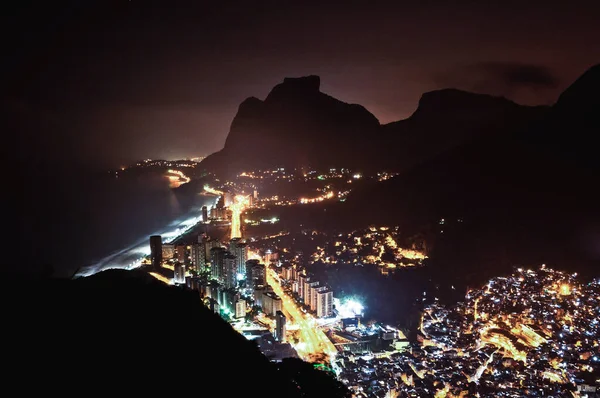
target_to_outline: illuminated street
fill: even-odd
[[[149,274],[158,280],[166,284],[170,285],[174,284],[173,283],[172,279],[170,279],[158,273],[154,272],[149,272]]]
[[[170,182],[170,187],[172,188],[176,188],[191,181],[190,177],[189,177],[179,170],[169,169],[167,172],[167,176]]]
[[[298,325],[300,333],[300,342],[294,346],[300,357],[306,361],[317,362],[330,362],[335,356],[337,351],[334,345],[325,334],[322,330],[317,327],[315,319],[311,316],[302,312],[296,304],[282,289],[273,270],[269,269],[266,274],[267,282],[273,289],[273,290],[282,300],[283,311],[290,322]]]
[[[216,195],[223,195],[223,192],[215,189],[211,187],[208,185],[204,185],[203,189],[204,189],[205,192]]]
[[[248,204],[249,201],[247,196],[241,195],[236,195],[233,203],[231,204],[230,209],[232,211],[231,230],[231,239],[238,238],[242,237],[241,228],[241,215],[244,210]]]

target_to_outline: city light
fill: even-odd
[[[560,285],[560,294],[564,296],[567,296],[571,294],[571,289],[569,285],[565,283]]]
[[[529,389],[540,390],[539,396],[552,396],[557,385],[575,384],[576,374],[590,371],[590,356],[600,348],[598,321],[600,314],[600,290],[597,282],[582,284],[571,275],[544,267],[537,270],[519,268],[510,277],[499,277],[491,280],[480,289],[470,290],[463,301],[449,308],[434,303],[425,309],[419,329],[423,337],[423,346],[430,346],[441,352],[436,360],[422,361],[420,365],[433,369],[440,360],[447,360],[462,364],[463,368],[475,369],[475,372],[464,372],[468,382],[480,383],[484,377],[490,386],[495,374],[502,375],[503,383],[495,387],[497,391],[506,390],[506,396],[515,396]],[[452,371],[444,373],[437,371],[436,378],[453,380],[452,386],[456,388],[460,379],[453,378]],[[456,356],[446,357],[445,352],[455,352]],[[534,364],[536,371],[528,371]],[[518,362],[523,366],[512,366]],[[478,354],[487,351],[486,355]]]
[[[241,227],[241,214],[249,204],[249,197],[244,195],[236,195],[233,202],[230,207],[231,212],[232,210],[231,231],[231,239],[238,238],[242,238]]]
[[[203,188],[205,192],[216,195],[223,195],[224,193],[224,192],[217,190],[213,188],[208,185],[204,185],[204,187]]]
[[[167,173],[172,175],[167,175],[170,181],[170,187],[173,188],[179,187],[181,185],[187,183],[191,181],[191,179],[182,172],[178,170],[168,169]]]
[[[274,292],[282,299],[283,312],[291,323],[298,325],[300,341],[294,347],[302,359],[313,362],[319,361],[328,362],[333,360],[337,352],[336,348],[323,331],[315,327],[315,318],[301,311],[297,304],[283,291],[278,278],[273,269],[267,269],[266,275],[268,284],[272,287]]]
[[[325,194],[317,197],[311,198],[300,198],[299,203],[303,204],[316,203],[321,202],[325,200],[333,198],[336,195],[332,192],[329,192]]]
[[[158,273],[154,272],[149,272],[149,274],[158,280],[164,283],[169,285],[173,285],[174,284],[172,280],[172,279],[167,278],[164,276]]]

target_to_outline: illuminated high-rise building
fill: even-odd
[[[214,247],[210,249],[211,265],[211,278],[220,282],[222,282],[224,277],[223,273],[224,269],[225,256],[228,252],[224,248],[220,247]]]
[[[179,284],[183,284],[186,282],[185,279],[185,266],[183,263],[177,262],[174,266],[174,283]]]
[[[175,251],[176,259],[177,261],[185,264],[186,262],[186,246],[184,245],[178,245],[175,247]]]
[[[256,259],[249,259],[251,260],[247,260],[245,265],[246,269],[246,278],[247,286],[253,288],[254,284],[253,286],[252,268],[255,264],[256,265],[260,264],[258,260]]]
[[[218,296],[219,288],[218,290],[219,284],[215,281],[210,281],[207,286],[206,293],[207,291],[207,296],[215,300],[218,300]]]
[[[274,336],[276,340],[280,342],[284,342],[285,340],[286,328],[286,318],[282,311],[277,311],[275,316],[276,318],[275,336]]]
[[[242,299],[240,299],[236,301],[235,308],[235,318],[242,318],[246,316],[246,301]]]
[[[159,235],[150,236],[150,252],[151,264],[153,269],[157,270],[161,267],[162,261],[162,237]]]
[[[186,285],[189,289],[194,290],[200,291],[200,279],[196,277],[190,276],[186,276],[185,279]],[[200,295],[203,296],[203,294]]]
[[[204,242],[199,242],[201,243],[196,243],[191,246],[191,260],[193,268],[198,272],[201,272],[206,266],[206,246]]]
[[[212,207],[210,213],[210,218],[214,220],[223,220],[227,219],[227,209],[223,207]]]
[[[310,307],[311,311],[316,311],[317,307],[317,296],[318,292],[321,292],[327,290],[328,288],[324,286],[317,286],[319,285],[311,287],[311,298]]]
[[[236,245],[239,243],[241,243],[241,238],[237,237],[233,237],[229,242],[229,250],[233,255]]]
[[[263,294],[262,303],[263,312],[268,315],[275,315],[278,311],[282,311],[282,300],[278,295],[273,292],[267,292]]]
[[[234,238],[230,240],[229,251],[236,257],[237,273],[242,275],[245,279],[246,271],[246,263],[248,255],[248,248],[246,244],[239,238]]]
[[[265,253],[264,260],[265,264],[269,265],[273,262],[275,262],[279,257],[279,253],[273,251],[269,249],[267,249]]]
[[[220,310],[220,306],[217,300],[211,298],[210,301],[210,308],[215,314],[219,314]]]
[[[235,308],[236,298],[235,294],[233,290],[220,287],[219,290],[219,303],[221,306],[221,310],[226,312],[235,313]]]
[[[332,316],[333,312],[333,294],[330,289],[326,289],[320,291],[315,294],[317,294],[316,307],[316,316],[319,318]]]
[[[304,296],[303,299],[305,304],[309,306],[311,305],[312,301],[312,296],[313,292],[312,288],[319,285],[319,281],[313,281],[309,279],[308,278],[304,285],[303,292]]]
[[[237,288],[238,283],[237,260],[235,256],[228,252],[226,252],[225,256],[224,254],[222,275],[224,285],[228,288]]]
[[[205,251],[207,255],[207,262],[210,262],[210,250],[215,247],[221,247],[221,244],[219,240],[213,239],[209,237],[203,237],[202,240],[204,243],[205,247]]]
[[[208,210],[207,206],[202,206],[202,220],[205,224],[206,223],[209,221],[208,216]]]
[[[281,267],[282,275],[283,278],[289,281],[293,279],[292,276],[292,271],[293,269],[291,264],[285,264],[285,265]]]
[[[297,290],[298,296],[304,300],[304,286],[309,279],[310,279],[307,275],[303,274],[299,274],[301,275],[298,275],[298,285]]]
[[[250,265],[250,278],[248,282],[250,286],[254,289],[265,285],[266,283],[265,279],[266,275],[266,270],[264,265],[257,262],[257,260],[249,260],[248,259],[247,266]]]
[[[278,312],[282,311],[283,307],[282,299],[278,296],[274,297],[272,303],[272,308],[271,315],[275,315]]]
[[[172,259],[174,255],[175,251],[175,246],[172,244],[167,243],[163,243],[162,246],[162,258],[163,260]]]
[[[228,207],[232,205],[234,200],[233,194],[229,192],[225,192],[221,197],[223,198],[223,205],[220,207]]]
[[[255,300],[255,305],[262,307],[264,302],[263,300],[264,294],[268,291],[266,291],[265,287],[259,287],[254,289],[253,295]]]

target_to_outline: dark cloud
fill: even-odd
[[[549,103],[548,92],[554,92],[562,82],[549,67],[534,64],[505,62],[481,62],[460,67],[438,74],[436,81],[443,86],[451,86],[467,90],[508,97],[518,102],[530,105],[545,104]]]
[[[558,77],[554,76],[551,70],[545,66],[528,64],[512,63],[482,63],[473,66],[473,68],[478,69],[492,77],[497,77],[499,81],[509,87],[518,87],[551,88],[556,87],[559,83]]]

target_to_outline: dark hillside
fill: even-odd
[[[91,277],[73,280],[48,279],[32,281],[3,279],[3,302],[6,308],[3,315],[6,341],[3,356],[7,371],[5,388],[29,393],[40,392],[47,394],[109,395],[131,394],[140,395],[165,393],[170,395],[225,396],[257,395],[268,397],[294,397],[343,396],[344,390],[329,376],[323,384],[322,374],[310,367],[302,373],[305,384],[298,385],[287,373],[298,367],[294,362],[277,366],[269,362],[254,345],[232,329],[226,322],[203,306],[196,292],[164,285],[142,271],[106,271]],[[313,381],[323,386],[315,392]]]

